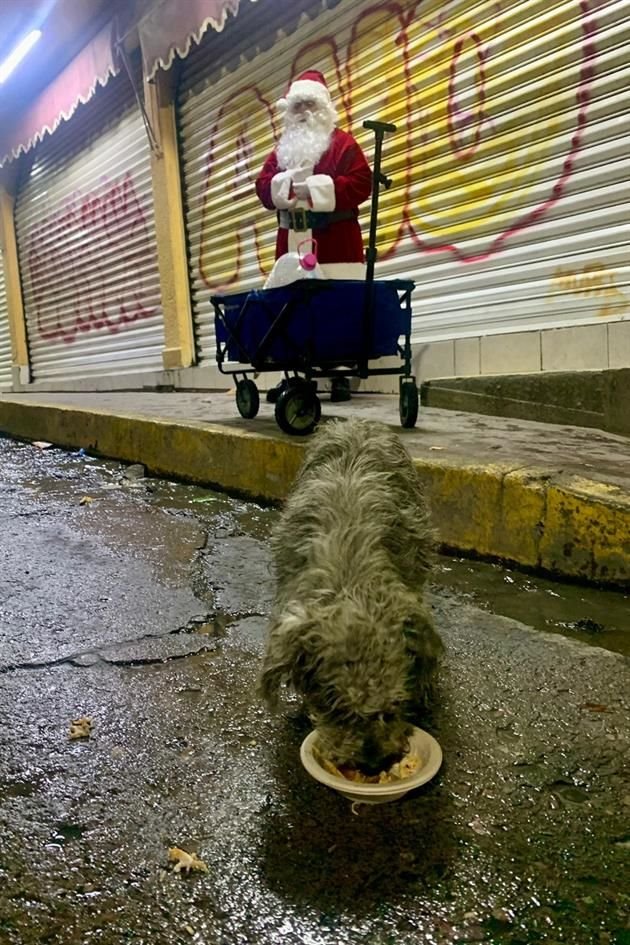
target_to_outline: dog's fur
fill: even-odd
[[[261,692],[270,705],[276,705],[281,685],[288,682],[302,698],[318,731],[322,749],[336,763],[354,763],[367,770],[378,770],[406,750],[411,716],[427,701],[442,645],[421,596],[431,564],[433,543],[420,481],[410,457],[397,436],[384,425],[360,420],[330,421],[320,428],[307,448],[304,463],[274,533],[272,543],[277,586],[261,680]]]

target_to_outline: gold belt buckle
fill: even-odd
[[[297,232],[306,232],[309,228],[307,222],[307,210],[304,208],[296,208],[290,212],[290,217],[293,229]]]

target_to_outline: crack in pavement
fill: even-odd
[[[143,634],[142,636],[80,651],[55,659],[10,664],[0,668],[0,675],[22,670],[38,670],[67,665],[72,665],[82,668],[101,663],[119,666],[136,666],[170,662],[176,659],[181,659],[209,649],[217,643],[220,633],[233,622],[239,619],[238,615],[226,615],[220,611],[193,617],[184,625],[161,634]],[[203,632],[198,628],[213,625],[214,633],[208,633],[206,640],[199,638],[199,645],[180,653],[164,653],[154,656],[132,656],[115,658],[115,653],[126,647],[138,646],[147,641],[165,641],[177,636],[199,634]]]

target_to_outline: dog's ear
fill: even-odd
[[[411,659],[408,677],[408,686],[413,698],[419,706],[428,706],[434,695],[434,678],[439,658],[445,648],[434,627],[430,613],[419,603],[409,613],[403,624],[403,633],[406,649]]]
[[[261,674],[259,680],[259,693],[272,709],[278,705],[280,689],[283,683],[292,683],[295,688],[301,689],[301,679],[306,661],[305,641],[308,635],[308,625],[304,615],[294,612],[276,619],[271,625]]]

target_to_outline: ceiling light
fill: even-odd
[[[33,30],[23,38],[7,57],[0,65],[0,84],[2,84],[40,38],[42,34],[41,30]]]

